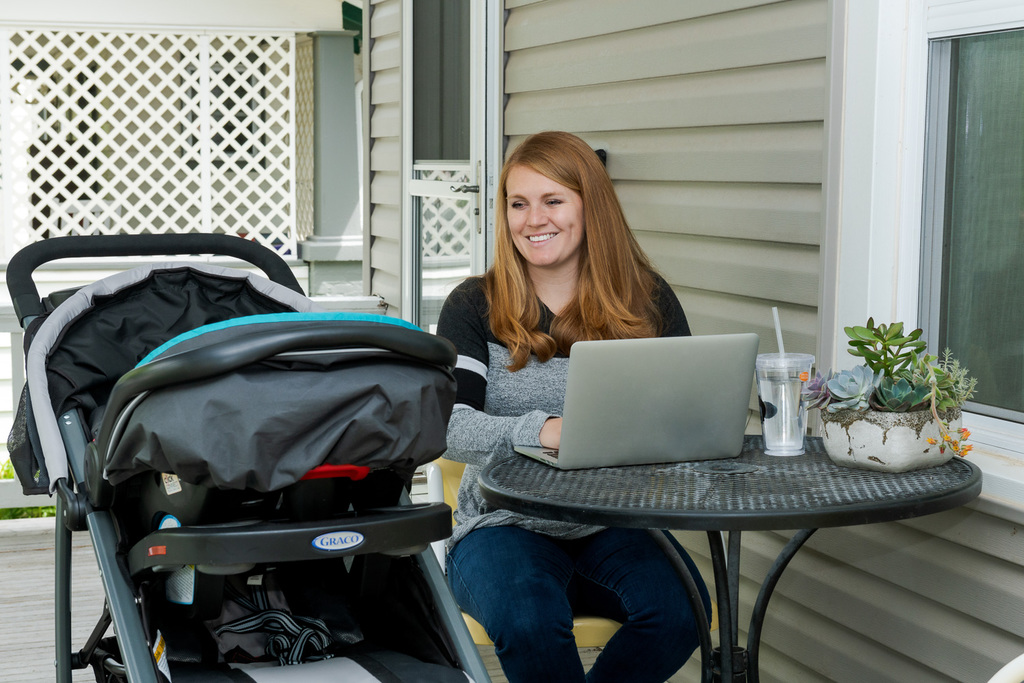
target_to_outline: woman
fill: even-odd
[[[465,281],[451,293],[442,310],[436,331],[458,347],[458,395],[448,432],[447,458],[466,463],[447,562],[449,584],[460,606],[483,625],[494,642],[504,673],[511,683],[664,681],[683,665],[698,645],[696,623],[684,587],[664,554],[644,530],[606,529],[528,517],[486,505],[475,484],[481,467],[492,457],[509,457],[515,443],[558,448],[569,351],[578,340],[689,335],[686,318],[670,287],[653,269],[629,229],[610,180],[595,152],[573,134],[547,131],[530,137],[506,160],[499,182],[494,266],[483,276]],[[573,611],[609,617],[623,623],[586,676],[571,634]],[[709,615],[711,603],[695,566],[679,547],[699,585]]]

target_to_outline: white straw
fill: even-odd
[[[785,353],[781,328],[778,311],[778,307],[772,307],[772,311],[774,319],[775,329],[777,337],[779,354],[782,355]]]

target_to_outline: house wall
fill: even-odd
[[[608,168],[634,231],[681,300],[695,334],[756,330],[761,336],[761,351],[776,350],[770,307],[779,306],[787,350],[811,352],[830,365],[835,355],[836,268],[840,240],[831,219],[863,198],[835,193],[838,148],[826,148],[829,131],[865,123],[843,120],[842,91],[834,88],[847,65],[842,38],[847,3],[840,0],[687,0],[673,3],[663,0],[506,0],[503,130],[509,149],[533,131],[567,129],[608,152]],[[762,682],[835,681],[983,681],[1024,649],[1024,546],[1016,536],[1024,511],[987,491],[978,502],[958,510],[906,522],[819,530],[788,567],[770,604],[761,647]],[[382,0],[372,4],[369,96],[371,200],[368,205],[373,273],[371,291],[400,302],[400,0]],[[789,536],[789,532],[744,533],[740,617],[747,620],[762,578]],[[679,534],[707,577],[711,575],[703,533]],[[892,67],[886,54],[875,66],[880,74]],[[684,680],[697,680],[690,662]]]
[[[607,166],[630,222],[641,243],[678,294],[695,334],[758,331],[763,352],[777,348],[770,307],[779,306],[787,351],[816,351],[824,105],[826,101],[825,36],[826,0],[687,2],[550,1],[507,1],[504,130],[511,148],[529,133],[547,129],[567,129],[608,152]]]
[[[1024,572],[1024,550],[1016,536],[1024,517],[1021,490],[1021,462],[1006,453],[1020,450],[1018,434],[984,441],[975,415],[964,415],[977,449],[968,456],[983,469],[984,489],[980,499],[963,509],[901,524],[820,530],[787,571],[765,633],[782,670],[786,660],[814,663],[814,670],[836,680],[907,681],[986,681],[1002,665],[1024,652],[1024,611],[1020,594]],[[827,170],[822,296],[832,310],[823,309],[819,347],[832,347],[836,365],[844,365],[846,339],[841,328],[872,316],[913,323],[917,317],[928,38],[958,33],[985,32],[1024,25],[1019,1],[883,0],[832,0]]]
[[[368,190],[364,204],[364,223],[369,236],[364,241],[364,272],[365,293],[381,296],[388,303],[388,314],[401,315],[402,211],[402,156],[401,133],[402,128],[401,33],[402,19],[401,0],[377,0],[364,6],[364,30],[366,50],[364,54],[364,82],[369,84],[364,96],[364,147],[369,153],[364,158],[364,182]]]

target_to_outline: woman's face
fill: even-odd
[[[542,274],[575,276],[584,234],[583,204],[581,196],[574,191],[525,166],[515,166],[509,171],[506,182],[507,203],[505,209],[513,241],[517,249],[527,262],[527,269],[531,277]]]

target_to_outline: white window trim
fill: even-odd
[[[928,44],[929,39],[1024,27],[1024,5],[1018,0],[835,0],[830,4],[833,26],[832,113],[839,118],[830,125],[826,210],[827,229],[825,245],[820,359],[838,369],[851,367],[857,362],[848,353],[843,326],[863,323],[868,316],[918,325],[919,266],[921,235]],[[969,457],[982,467],[985,477],[985,499],[1005,514],[1010,508],[1024,514],[1024,426],[967,413],[964,420],[976,449]]]

